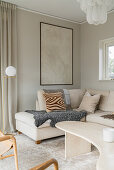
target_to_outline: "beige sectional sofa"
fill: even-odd
[[[101,91],[89,89],[85,90],[77,89],[76,89],[69,90],[69,92],[71,101],[71,105],[72,109],[77,109],[79,106],[85,93],[85,91],[88,91],[91,95],[100,94],[101,94],[101,96],[99,104],[94,114],[90,113],[86,116],[86,121],[91,122],[102,124],[110,127],[114,127],[114,120],[109,119],[105,119],[102,117],[100,116],[112,113],[114,110],[114,91]],[[58,136],[64,135],[64,132],[56,128],[54,128],[50,127],[50,120],[49,120],[39,127],[37,128],[34,124],[34,119],[32,114],[24,112],[20,112],[15,114],[16,124],[16,129],[36,141],[36,143],[40,143],[40,141],[46,139]],[[37,93],[36,108],[36,110],[45,110],[46,108],[45,101],[42,94],[43,90],[39,90]]]

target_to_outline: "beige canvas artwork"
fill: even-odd
[[[41,48],[40,55],[41,59],[40,71],[40,81],[41,85],[49,85],[68,84],[72,84],[73,82],[73,77],[72,72],[73,68],[72,63],[73,56],[72,55],[72,46],[73,46],[72,42],[72,38],[73,30],[69,28],[66,28],[49,24],[44,23],[40,23],[41,35]]]

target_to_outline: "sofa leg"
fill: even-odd
[[[37,140],[39,141],[35,141],[35,144],[40,144],[41,142],[41,140]]]
[[[18,131],[18,134],[22,134],[22,132]]]

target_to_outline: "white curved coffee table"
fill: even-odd
[[[70,121],[66,121],[64,122],[60,122],[56,124],[56,127],[61,130],[65,131],[65,158],[73,157],[74,156],[89,152],[91,151],[91,144],[93,144],[99,151],[100,155],[96,165],[97,169],[98,170],[114,170],[114,143],[110,143],[106,142],[103,141],[103,128],[107,127],[105,126],[93,123],[82,122]]]

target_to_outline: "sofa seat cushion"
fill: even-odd
[[[86,116],[86,120],[87,122],[91,122],[100,124],[112,127],[114,127],[114,120],[110,119],[108,119],[101,117],[101,116],[109,114],[112,114],[112,112],[106,112],[99,110],[98,110],[93,114],[89,114]]]
[[[20,112],[15,114],[15,119],[25,123],[26,124],[30,125],[32,127],[36,127],[37,128],[36,126],[35,126],[34,122],[35,120],[33,116],[34,115],[26,112]],[[40,126],[38,128],[39,128],[49,127],[50,125],[50,120],[48,120]]]

